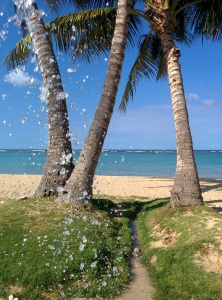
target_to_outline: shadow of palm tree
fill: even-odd
[[[202,193],[203,193],[214,190],[222,191],[222,179],[201,179],[201,187]],[[219,199],[209,200],[205,201],[206,204],[211,206],[216,210],[219,212],[222,212],[222,207],[218,207],[214,205],[217,204],[219,205],[222,204],[222,192],[221,194],[221,198]],[[213,207],[212,205],[213,203]]]
[[[201,187],[202,193],[212,190],[217,189],[221,189],[222,191],[222,179],[201,179]],[[207,185],[210,184],[212,185]],[[206,185],[205,183],[206,181]]]
[[[143,210],[149,210],[151,206],[153,210],[154,209],[157,209],[167,204],[168,203],[170,198],[166,198],[162,199],[157,202],[157,200],[145,201],[136,201],[138,200],[131,201],[133,200],[125,201],[126,200],[117,203],[112,201],[112,200],[105,198],[100,199],[102,198],[97,199],[97,198],[92,200],[92,201],[94,207],[107,212],[110,216],[117,217],[125,217],[130,219],[131,220],[135,220],[137,217],[138,213],[142,211]]]

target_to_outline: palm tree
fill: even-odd
[[[162,72],[167,71],[171,95],[174,118],[176,134],[177,160],[175,181],[171,193],[171,207],[193,205],[203,205],[203,200],[194,155],[192,139],[190,130],[188,114],[185,97],[181,68],[179,62],[179,58],[181,54],[179,49],[175,44],[175,37],[181,41],[189,42],[189,36],[185,30],[186,24],[186,18],[192,10],[193,1],[165,0],[146,0],[145,13],[145,19],[150,23],[151,31],[145,37],[141,44],[140,55],[137,59],[131,71],[122,102],[122,108],[124,109],[129,98],[133,96],[133,92],[140,78],[146,76],[147,68],[153,61],[153,56],[158,62],[161,71],[157,77],[160,78]],[[144,12],[137,12],[138,15],[142,16]],[[152,53],[153,49],[157,49],[156,53]],[[146,52],[151,49],[150,55]]]
[[[54,54],[51,41],[48,35],[43,21],[37,7],[36,3],[34,1],[31,5],[26,2],[14,0],[16,10],[26,16],[21,22],[22,26],[27,26],[31,36],[39,63],[44,84],[42,87],[42,97],[44,97],[46,102],[48,113],[48,145],[46,161],[44,168],[44,172],[39,186],[35,193],[36,196],[57,196],[60,187],[64,186],[70,176],[73,169],[72,150],[69,129],[68,113],[66,103],[66,94],[63,90],[61,78],[55,55]]]
[[[53,51],[51,39],[49,37],[53,37],[56,42],[59,49],[66,52],[71,48],[75,49],[73,55],[73,61],[76,57],[89,61],[103,53],[107,53],[110,48],[111,39],[114,25],[116,10],[115,8],[98,9],[89,10],[59,17],[49,24],[44,24],[42,19],[38,16],[36,3],[34,3],[30,9],[30,26],[28,26],[30,34],[25,36],[7,56],[3,63],[10,69],[14,69],[19,65],[24,64],[27,60],[29,56],[33,55],[30,44],[34,41],[44,83],[43,91],[47,106],[48,113],[49,137],[47,157],[43,176],[40,184],[35,194],[37,196],[57,196],[72,172],[73,167],[72,158],[72,153],[68,122],[68,114],[65,99],[66,95],[63,90],[61,79],[57,63]],[[22,27],[27,31],[27,20],[21,20]],[[57,1],[46,0],[49,5],[56,5]],[[74,39],[73,26],[75,26],[77,34]],[[18,6],[16,9],[20,8],[21,3],[15,1]],[[95,40],[96,34],[99,37]],[[84,47],[87,43],[87,49]]]
[[[115,28],[111,48],[109,61],[102,93],[99,104],[96,111],[94,119],[92,123],[86,139],[75,168],[63,191],[63,196],[64,200],[77,204],[87,203],[91,201],[92,197],[92,188],[94,175],[100,154],[102,149],[114,108],[122,67],[130,22],[130,15],[132,8],[132,0],[118,0],[118,5]]]

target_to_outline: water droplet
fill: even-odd
[[[83,243],[86,243],[87,241],[86,237],[84,235],[82,238]]]
[[[67,71],[69,73],[76,72],[76,68],[72,69],[73,68],[68,68]]]
[[[93,261],[95,262],[91,263],[90,267],[93,268],[95,268],[98,262],[99,261]]]
[[[56,100],[60,100],[68,98],[68,93],[64,92],[61,92],[56,95]]]
[[[63,232],[63,235],[66,236],[70,235],[70,232],[67,230]]]
[[[23,117],[20,122],[20,124],[24,124],[27,119],[27,117]]]
[[[83,219],[84,221],[87,219],[86,215],[83,215],[82,217],[82,221]]]
[[[82,251],[84,250],[85,245],[81,243],[80,242],[79,250]]]

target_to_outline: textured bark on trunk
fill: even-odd
[[[179,64],[180,50],[175,46],[174,39],[174,33],[176,22],[174,13],[168,8],[164,7],[161,0],[155,1],[156,7],[153,12],[152,19],[153,20],[152,27],[159,37],[161,41],[163,50],[167,64],[167,69],[174,117],[176,136],[177,159],[175,181],[171,193],[171,207],[194,205],[203,205],[203,201],[196,165],[194,155],[192,139],[190,130],[189,121],[184,91],[183,82],[180,65]]]
[[[116,96],[120,79],[124,57],[130,18],[130,13],[132,6],[132,0],[119,0],[118,5],[115,29],[112,41],[111,51],[104,84],[100,100],[94,119],[74,170],[64,189],[63,200],[78,204],[83,204],[91,201],[92,197],[92,188],[94,175],[104,142],[112,115],[116,99]]]
[[[192,139],[190,130],[189,121],[183,86],[183,82],[179,62],[180,50],[174,45],[173,35],[169,34],[163,34],[161,38],[164,52],[166,56],[169,82],[170,87],[173,110],[176,134],[177,158],[175,181],[171,193],[171,207],[181,206],[194,205],[202,205],[203,201],[194,155]]]
[[[29,29],[34,43],[35,51],[37,55],[44,84],[45,101],[47,106],[48,128],[48,145],[46,161],[42,178],[39,186],[35,193],[35,196],[57,196],[62,187],[63,187],[70,176],[73,169],[72,153],[72,149],[69,130],[68,112],[67,110],[65,94],[63,88],[59,70],[55,56],[53,51],[52,44],[46,31],[43,20],[40,17],[36,5],[34,5],[34,9],[30,17],[30,22]]]

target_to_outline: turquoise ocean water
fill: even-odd
[[[176,157],[176,151],[172,150],[167,150],[163,151],[159,150],[104,150],[101,155],[96,172],[97,175],[121,176],[141,176],[164,177],[175,177]],[[0,174],[42,174],[46,155],[46,151],[32,150],[0,150]],[[199,176],[201,178],[222,178],[222,151],[202,150],[200,151],[195,151],[195,155]],[[76,151],[74,155],[74,160],[78,159],[79,151]]]

